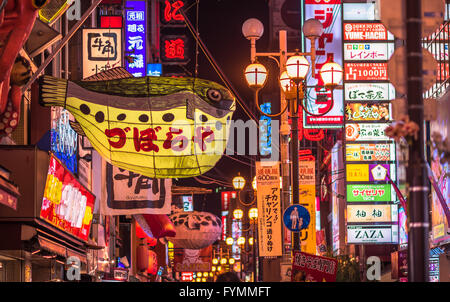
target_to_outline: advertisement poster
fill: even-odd
[[[361,244],[368,243],[372,244],[381,243],[385,244],[398,243],[398,225],[347,225],[347,232],[348,244]]]
[[[327,111],[332,107],[330,111],[322,116],[313,116],[306,114],[304,116],[304,128],[319,128],[323,129],[330,128],[341,128],[343,123],[343,97],[342,90],[334,90],[333,101],[330,91],[323,88],[323,83],[319,73],[320,67],[330,59],[343,66],[342,43],[342,0],[305,0],[305,15],[304,20],[314,18],[318,20],[323,24],[324,32],[316,44],[316,74],[312,76],[311,69],[307,77],[308,86],[316,86],[316,88],[308,88],[305,98],[305,105],[310,113],[316,114],[320,114]],[[310,39],[305,39],[306,46],[305,51],[309,52],[311,48]],[[311,58],[307,57],[308,61]]]
[[[52,155],[50,159],[50,164],[48,172],[40,214],[40,217],[54,226],[84,241],[87,241],[93,216],[93,211],[95,200],[95,196],[81,184],[69,171],[65,169],[63,165]]]
[[[335,282],[337,273],[338,263],[336,259],[334,258],[323,257],[301,252],[295,252],[293,258],[292,272],[291,274],[292,278],[291,282]]]
[[[352,185],[347,185],[347,202],[388,202],[393,201],[391,190],[391,184],[354,184]]]
[[[391,120],[391,115],[390,104],[386,103],[375,104],[371,103],[347,103],[345,107],[345,117],[346,121],[382,121],[386,122]]]
[[[280,173],[279,162],[256,162],[257,196],[258,214],[258,237],[259,253],[260,257],[276,257],[282,255],[282,240],[281,236],[282,226],[282,218],[280,192]]]
[[[393,144],[346,144],[346,161],[391,161],[395,160],[395,155],[394,148],[395,148]]]
[[[392,140],[385,134],[385,130],[390,124],[377,124],[361,123],[359,124],[346,124],[345,130],[346,136],[346,141],[387,141]]]

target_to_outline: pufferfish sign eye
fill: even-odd
[[[213,89],[209,89],[207,92],[208,99],[212,100],[210,101],[218,102],[222,100],[222,95],[219,90]]]
[[[36,8],[39,9],[40,9],[47,5],[50,1],[51,0],[31,0],[32,5]]]

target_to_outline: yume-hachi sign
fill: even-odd
[[[177,178],[190,177],[203,174],[212,168],[222,156],[227,144],[231,118],[235,108],[235,99],[226,88],[212,81],[190,78],[144,77],[137,79],[121,68],[109,70],[108,74],[117,73],[117,78],[104,81],[88,81],[72,82],[47,76],[41,77],[41,91],[40,100],[44,106],[55,106],[66,107],[73,115],[78,123],[71,123],[72,127],[81,135],[87,137],[94,148],[106,161],[117,167],[152,178]]]
[[[395,148],[393,144],[346,144],[346,161],[388,161],[395,160],[395,154],[394,150]]]
[[[347,243],[350,244],[376,243],[382,243],[386,244],[393,243],[398,243],[398,224],[394,225],[347,225]]]
[[[316,161],[299,161],[299,193],[300,199],[299,204],[307,209],[310,215],[310,222],[307,228],[300,231],[301,247],[302,251],[305,252],[315,254],[316,252],[316,209],[315,205],[316,199],[316,176],[315,169]]]
[[[348,40],[371,41],[379,41],[392,40],[394,39],[393,35],[389,33],[383,24],[379,23],[344,23],[344,40]]]
[[[358,124],[346,124],[345,130],[346,136],[346,141],[375,141],[392,140],[387,136],[385,134],[385,130],[389,124],[375,124],[362,123]]]
[[[256,162],[257,194],[258,214],[258,235],[259,257],[276,257],[282,255],[282,240],[281,236],[282,224],[281,201],[280,196],[280,179],[279,162]]]
[[[394,51],[394,43],[344,43],[344,60],[349,61],[385,61],[389,60],[392,55]]]
[[[387,70],[387,63],[375,63],[371,62],[369,63],[344,63],[345,77],[345,81],[374,81],[378,80],[383,81],[388,81]]]
[[[295,252],[293,258],[293,263],[291,275],[291,282],[335,282],[338,267],[338,263],[335,258],[331,258],[319,256],[312,254],[300,252]]]
[[[354,223],[367,223],[390,222],[396,222],[398,219],[398,205],[347,205],[347,222]]]
[[[323,88],[323,81],[319,74],[320,67],[325,64],[329,58],[343,67],[342,40],[342,0],[305,0],[305,5],[304,20],[312,18],[319,20],[322,24],[324,28],[324,32],[318,40],[316,51],[316,74],[312,75],[311,70],[307,77],[308,85],[316,88],[308,88],[307,97],[308,111],[316,115],[323,114],[320,116],[313,116],[305,113],[303,121],[305,128],[341,128],[343,123],[343,97],[342,90],[335,90],[333,96],[334,103],[332,100],[332,96],[329,90]],[[305,39],[306,52],[310,52],[311,47],[310,39]]]
[[[393,85],[389,83],[344,83],[344,87],[345,99],[347,101],[385,101],[394,100],[396,95],[395,89]]]
[[[78,182],[76,178],[68,171],[64,167],[54,156],[51,156],[45,189],[41,208],[40,217],[54,226],[82,240],[87,241],[92,220],[95,197],[91,192]]]
[[[345,107],[345,117],[346,121],[382,121],[386,122],[391,120],[390,104],[386,103],[370,103],[372,104],[364,103],[347,103]]]
[[[93,29],[83,29],[82,32],[83,56],[83,79],[113,68],[122,66],[122,28],[115,29],[109,28],[106,29],[97,28]]]
[[[347,185],[347,202],[389,202],[393,201],[391,190],[391,184],[353,184],[351,185]]]

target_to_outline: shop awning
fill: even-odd
[[[55,241],[49,239],[41,235],[36,235],[37,237],[40,248],[60,256],[67,258],[74,256],[78,258],[79,258],[82,263],[87,263],[87,259],[86,254],[75,250],[65,246],[62,244]]]

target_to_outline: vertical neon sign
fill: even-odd
[[[125,6],[126,7],[125,12],[125,53],[129,59],[125,61],[125,67],[134,77],[142,77],[146,76],[146,34],[147,30],[146,21],[146,1],[126,1]]]

